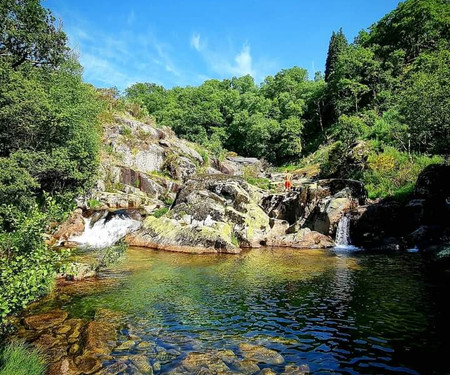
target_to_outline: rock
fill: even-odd
[[[233,362],[232,366],[238,371],[242,374],[246,374],[251,375],[249,374],[254,374],[260,371],[260,369],[258,365],[252,360],[248,359],[241,359],[243,360],[238,360],[234,362]]]
[[[220,176],[204,176],[190,179],[180,190],[168,214],[161,218],[148,217],[144,223],[143,228],[125,239],[130,245],[143,246],[166,250],[202,253],[209,252],[217,252],[236,253],[240,251],[237,245],[250,247],[259,246],[270,229],[268,217],[258,205],[261,195],[260,191],[240,178]]]
[[[88,353],[84,355],[75,359],[75,363],[78,370],[82,373],[87,375],[95,373],[97,371],[102,368],[102,366],[101,362],[96,355],[90,354],[92,353]]]
[[[258,363],[262,363],[274,365],[278,365],[284,363],[284,358],[277,352],[273,350],[266,348],[262,346],[254,345],[246,343],[242,343],[238,346],[244,357]]]
[[[117,336],[115,326],[111,323],[95,321],[92,321],[88,323],[86,330],[85,345],[85,351],[100,354],[109,354],[114,346]]]
[[[154,346],[154,345],[146,341],[144,341],[140,342],[137,346],[137,349],[142,350],[148,349],[149,348],[153,346]]]
[[[78,353],[80,351],[80,347],[78,343],[74,343],[69,349],[69,355],[73,355]]]
[[[433,164],[428,166],[419,174],[415,188],[415,197],[422,198],[429,200],[444,200],[450,196],[450,165],[443,165]]]
[[[229,371],[231,370],[228,367],[222,360],[212,353],[203,353],[191,352],[190,351],[180,364],[190,373],[198,373],[199,369],[205,368],[213,373],[217,373]]]
[[[124,167],[120,167],[120,183],[127,185],[132,186],[147,194],[148,196],[153,197],[157,197],[164,193],[165,189],[151,178],[151,176],[146,174],[142,172],[138,172],[130,168]]]
[[[305,364],[299,366],[290,364],[285,366],[285,371],[281,374],[290,375],[308,375],[310,370],[309,371],[309,366]]]
[[[95,312],[95,321],[110,323],[117,325],[119,324],[122,318],[123,314],[120,312],[104,308],[98,308]]]
[[[93,267],[93,266],[89,264],[76,262],[72,262],[69,266],[70,271],[65,274],[64,275],[66,279],[66,280],[75,281],[79,281],[87,278],[94,277],[98,274],[97,273]]]
[[[81,370],[77,369],[72,360],[73,359],[67,358],[63,358],[58,361],[54,363],[49,366],[47,371],[47,375],[81,375]]]
[[[63,223],[61,225],[58,229],[53,235],[54,239],[61,241],[66,240],[73,236],[81,234],[84,230],[85,224],[82,214],[82,209],[76,209],[70,217],[70,218]]]
[[[159,361],[155,361],[153,364],[153,369],[155,372],[159,372],[161,369],[161,363]]]
[[[122,343],[114,349],[116,350],[114,351],[127,351],[133,347],[136,344],[135,341],[129,340]]]
[[[334,241],[329,237],[318,232],[312,231],[308,228],[301,228],[298,232],[277,237],[268,238],[266,242],[267,246],[278,247],[292,247],[296,248],[311,249],[328,248],[334,246]]]
[[[130,360],[135,367],[144,374],[153,374],[153,369],[146,357],[147,356],[141,355],[135,355],[130,357]]]
[[[28,316],[24,320],[25,326],[30,329],[39,330],[39,331],[53,327],[59,325],[65,321],[68,315],[67,311],[59,310],[53,310],[46,313],[35,315]]]
[[[109,365],[103,369],[99,371],[96,375],[116,375],[123,372],[127,370],[128,367],[124,361],[119,360],[114,363]]]
[[[66,324],[70,325],[71,329],[70,333],[67,337],[69,343],[74,343],[78,341],[80,337],[84,324],[84,322],[80,319],[71,319],[66,321]]]
[[[56,346],[61,346],[65,343],[58,337],[54,336],[50,334],[41,334],[36,341],[33,342],[34,347],[35,346],[42,351],[46,351]]]
[[[276,372],[275,372],[269,368],[266,368],[262,370],[257,374],[260,375],[276,375]]]

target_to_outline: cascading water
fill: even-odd
[[[141,222],[130,217],[126,212],[116,213],[105,212],[99,220],[95,221],[91,218],[85,218],[85,227],[84,231],[81,235],[72,237],[68,240],[76,242],[82,247],[101,248],[107,247],[112,245],[128,234],[140,228]]]
[[[350,219],[348,216],[344,215],[339,220],[336,232],[335,244],[337,245],[334,247],[340,249],[353,250],[358,248],[352,245],[351,246],[350,237]]]

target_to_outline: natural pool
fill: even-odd
[[[198,371],[182,369],[179,365],[189,352],[212,353],[216,350],[232,350],[236,357],[222,363],[233,372],[252,373],[251,366],[245,369],[235,360],[243,357],[242,343],[253,344],[279,353],[285,361],[258,362],[259,369],[269,368],[280,374],[292,365],[307,365],[310,373],[319,374],[444,374],[450,370],[446,357],[449,353],[450,311],[446,304],[449,288],[448,279],[429,271],[419,254],[367,254],[363,252],[335,252],[330,250],[256,249],[237,255],[196,255],[153,251],[146,249],[130,248],[122,262],[100,276],[105,282],[87,287],[70,287],[56,298],[45,301],[36,307],[36,311],[60,307],[76,318],[92,318],[97,310],[108,308],[122,313],[118,349],[113,352],[108,364],[134,354],[144,354],[160,373],[191,373]],[[217,367],[218,358],[210,359],[214,364],[206,374],[224,370]]]

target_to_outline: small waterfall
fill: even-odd
[[[111,246],[128,234],[140,228],[141,222],[132,218],[125,212],[116,213],[112,212],[105,212],[101,218],[95,221],[93,217],[89,218],[85,218],[85,228],[83,233],[78,236],[73,236],[68,240],[76,242],[82,247],[101,248]]]
[[[335,247],[339,249],[346,249],[348,250],[357,249],[356,247],[351,245],[350,236],[350,219],[348,216],[344,215],[339,220],[336,232],[335,242],[336,246]]]

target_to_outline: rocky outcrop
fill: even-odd
[[[337,179],[329,179],[305,184],[286,194],[275,194],[265,197],[262,202],[262,206],[266,212],[270,217],[287,221],[292,227],[288,232],[297,232],[300,228],[305,227],[325,235],[334,236],[339,221],[343,214],[360,205],[366,202],[367,194],[363,184],[358,181]]]
[[[128,236],[125,240],[131,245],[148,247],[166,250],[202,253],[209,252],[215,252],[238,253],[241,248],[266,246],[289,246],[301,248],[309,248],[328,247],[333,245],[333,241],[327,236],[307,228],[287,233],[290,226],[288,220],[281,220],[274,217],[270,218],[264,209],[265,198],[262,191],[238,177],[220,176],[215,175],[198,177],[188,180],[178,193],[170,211],[162,218],[148,217],[140,230]],[[291,196],[282,194],[268,199],[272,201],[289,202],[295,201],[300,208],[300,200],[289,200]]]
[[[410,200],[404,203],[390,199],[386,199],[371,205],[359,207],[350,212],[352,238],[355,245],[374,250],[401,250],[407,248],[417,248],[424,251],[438,244],[450,243],[450,166],[442,165],[430,165],[422,171],[418,178],[414,193]]]

